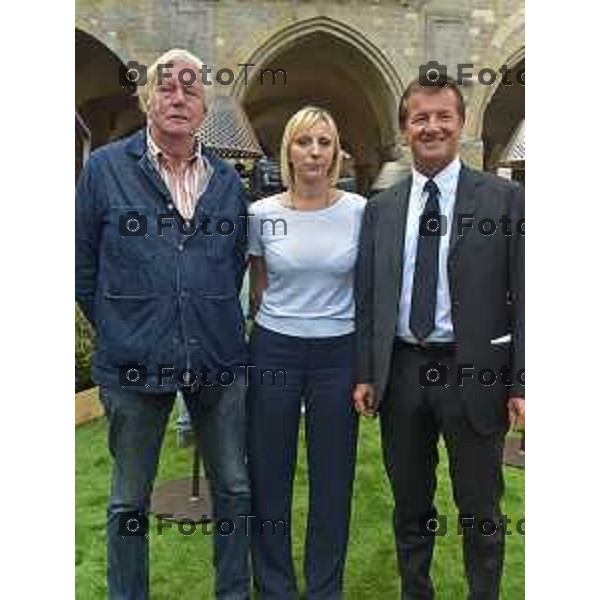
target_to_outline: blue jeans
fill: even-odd
[[[298,600],[298,592],[291,551],[292,501],[302,400],[304,400],[309,489],[309,505],[304,560],[307,600],[338,600],[342,598],[343,578],[348,536],[355,466],[358,420],[352,402],[354,351],[354,334],[330,338],[299,338],[280,334],[255,325],[250,340],[252,364],[249,400],[249,459],[252,488],[253,515],[252,524],[252,557],[255,585],[262,600]],[[270,375],[266,373],[261,384],[261,369],[284,369],[286,374],[285,386],[281,374],[277,375],[274,386]]]
[[[152,490],[158,466],[160,451],[166,427],[174,402],[175,394],[151,395],[128,390],[104,387],[100,394],[108,421],[108,442],[113,461],[112,485],[107,514],[107,552],[108,588],[110,600],[147,600],[149,596],[149,556],[148,538],[143,535],[127,535],[126,521],[133,515],[141,513],[140,522],[149,511]],[[214,533],[215,597],[220,600],[246,600],[249,596],[249,538],[246,534],[246,519],[239,516],[249,514],[251,509],[249,480],[246,461],[246,387],[242,378],[237,378],[230,387],[206,388],[199,393],[183,395],[193,421],[199,425],[205,467],[211,489],[214,521],[227,518],[235,522],[235,532],[229,536]]]

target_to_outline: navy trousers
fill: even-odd
[[[255,325],[250,342],[253,367],[250,371],[249,418],[249,458],[253,511],[251,544],[255,586],[261,599],[294,600],[299,597],[291,550],[293,484],[297,459],[297,447],[302,400],[305,404],[305,421],[309,490],[309,505],[304,560],[307,600],[342,598],[343,574],[346,554],[355,466],[358,420],[352,404],[354,334],[330,338],[300,338],[280,334]]]

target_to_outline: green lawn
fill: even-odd
[[[346,599],[386,600],[399,598],[391,522],[391,498],[381,461],[377,422],[362,420],[351,534],[346,573]],[[106,598],[105,569],[105,515],[110,463],[105,439],[106,431],[104,418],[76,429],[76,597],[83,600]],[[211,537],[200,535],[200,529],[191,537],[181,536],[176,529],[166,531],[162,537],[150,534],[152,599],[178,600],[211,598],[212,582],[211,557]],[[524,515],[524,471],[509,468],[505,470],[506,484],[504,511],[512,521],[510,527],[514,534],[507,538],[507,553],[503,586],[503,599],[524,598],[524,538],[515,531],[515,522]],[[451,534],[437,541],[433,573],[440,600],[464,599],[467,595],[463,581],[460,538]],[[191,450],[177,450],[172,420],[164,445],[158,481],[188,476],[191,469]],[[297,474],[293,527],[294,551],[298,574],[301,575],[301,554],[307,505],[305,453],[300,453],[301,459]],[[455,513],[451,499],[446,457],[442,451],[440,467],[437,504],[439,512],[455,520]]]

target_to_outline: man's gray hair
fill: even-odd
[[[138,87],[138,97],[141,110],[148,115],[154,101],[157,86],[159,71],[159,65],[164,65],[177,62],[184,62],[194,65],[197,69],[196,76],[198,80],[202,81],[200,72],[205,64],[200,59],[188,51],[183,49],[174,48],[169,50],[163,54],[148,68],[146,85]],[[205,112],[208,111],[212,103],[214,93],[212,85],[203,85],[203,95]],[[206,81],[211,82],[210,74],[206,72],[205,77]]]

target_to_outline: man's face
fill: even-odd
[[[204,119],[205,114],[204,105],[204,92],[201,75],[197,67],[190,63],[174,61],[173,68],[163,68],[158,80],[153,103],[149,113],[152,128],[164,137],[177,138],[189,136],[192,131],[200,127]],[[179,73],[186,68],[190,70],[183,73],[180,81]],[[190,81],[194,81],[191,85],[184,85]],[[195,75],[195,81],[192,75],[192,71]]]
[[[403,133],[411,149],[415,166],[418,170],[426,175],[432,176],[441,170],[457,156],[458,152],[460,136],[463,124],[458,108],[458,100],[454,92],[447,87],[435,93],[427,92],[418,92],[411,95],[407,101],[407,115],[404,125]]]

